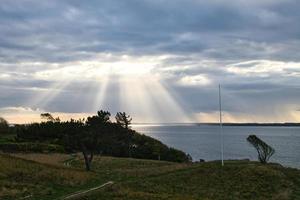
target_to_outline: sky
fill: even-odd
[[[49,1],[29,0],[2,0],[0,7],[0,115],[12,123],[29,123],[40,120],[40,113],[49,112],[63,120],[86,117],[101,109],[110,111],[113,117],[118,111],[125,111],[131,115],[134,123],[211,122],[218,122],[218,84],[221,84],[223,116],[225,122],[300,122],[300,1],[296,0],[175,0],[92,0],[88,1],[76,0],[53,0]]]

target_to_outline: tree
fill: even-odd
[[[4,118],[0,117],[0,133],[7,133],[9,129],[9,127],[8,123]]]
[[[264,164],[267,163],[270,158],[275,152],[275,150],[270,146],[263,141],[255,135],[249,135],[247,139],[248,142],[257,150],[258,156],[259,161]]]
[[[72,149],[81,151],[84,157],[85,164],[87,172],[91,170],[91,165],[93,160],[94,154],[98,152],[106,137],[105,137],[110,131],[110,116],[111,114],[107,111],[99,110],[96,116],[88,117],[85,123],[81,120],[77,121],[73,120],[70,121],[66,129],[66,145]]]
[[[64,124],[65,133],[64,142],[65,147],[70,150],[73,151],[81,151],[83,155],[85,163],[86,168],[87,172],[91,170],[91,165],[93,158],[96,147],[97,149],[98,141],[99,139],[87,128],[82,120],[70,120],[72,121],[62,123]]]
[[[96,116],[88,117],[86,122],[88,126],[89,125],[92,126],[99,125],[107,123],[111,122],[110,121],[110,117],[111,115],[109,111],[105,111],[102,110],[98,111]]]
[[[60,122],[60,118],[59,117],[55,118],[49,113],[43,113],[40,115],[42,119],[47,121],[50,122]]]
[[[115,117],[117,123],[124,127],[124,128],[128,129],[129,125],[131,124],[132,118],[124,112],[118,112]]]

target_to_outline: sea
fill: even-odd
[[[300,168],[300,127],[274,126],[223,126],[224,159],[244,159],[257,160],[257,152],[247,141],[247,137],[253,133],[275,149],[275,154],[271,157],[270,162],[275,162],[287,167]],[[131,128],[141,133],[152,137],[161,141],[167,145],[183,151],[191,155],[194,161],[198,161],[203,158],[206,161],[221,160],[221,149],[222,139],[220,127],[215,125],[191,124],[134,124]]]

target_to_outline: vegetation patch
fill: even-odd
[[[64,147],[60,145],[43,143],[33,142],[19,142],[17,143],[0,143],[0,150],[4,152],[13,153],[19,152],[26,153],[32,152],[41,153],[51,153],[56,152],[61,153],[65,152]]]
[[[0,186],[1,190],[0,195],[0,199],[14,199],[24,197],[29,195],[33,195],[32,199],[47,199],[46,196],[54,196],[58,195],[62,192],[67,191],[72,191],[73,186],[75,189],[79,187],[89,183],[93,178],[93,174],[78,170],[55,166],[42,164],[36,162],[25,160],[7,155],[0,154]]]
[[[148,199],[155,196],[155,199],[221,199],[235,200],[248,199],[276,199],[280,200],[289,199],[299,199],[300,196],[293,194],[297,189],[292,190],[291,188],[299,187],[299,183],[295,183],[287,174],[291,169],[280,167],[276,165],[262,165],[258,163],[235,162],[227,163],[223,169],[219,163],[208,163],[192,165],[169,173],[161,174],[158,176],[151,176],[118,184],[106,189],[102,192],[89,199],[140,199]],[[299,177],[300,173],[298,169],[294,176]]]
[[[191,163],[176,163],[172,162],[100,156],[96,156],[93,165],[93,170],[89,172],[83,171],[84,159],[82,155],[76,155],[68,167],[63,167],[63,160],[72,157],[68,155],[48,154],[44,156],[37,154],[24,154],[22,159],[4,155],[0,156],[1,165],[0,170],[0,184],[1,188],[0,195],[0,199],[14,199],[30,195],[34,195],[30,199],[58,199],[80,191],[84,191],[98,186],[111,180],[115,184],[72,198],[73,199],[105,200],[108,199],[126,200],[133,199],[141,200],[152,199],[194,199],[223,200],[250,200],[254,199],[263,200],[267,199],[276,200],[297,200],[300,196],[300,170],[283,167],[277,164],[262,164],[258,162],[240,161],[225,161],[225,166],[221,167],[221,162]],[[54,161],[46,164],[41,164],[37,162],[45,163],[46,158],[51,159],[52,155]]]
[[[153,138],[138,133],[130,128],[129,125],[131,120],[130,116],[125,113],[117,113],[115,122],[110,121],[110,112],[101,110],[97,112],[97,115],[91,116],[84,120],[73,120],[61,122],[59,118],[54,118],[51,114],[47,113],[41,114],[42,118],[46,118],[47,122],[36,123],[24,125],[19,125],[12,128],[11,132],[15,133],[17,143],[5,143],[0,145],[0,149],[6,152],[63,152],[74,153],[81,152],[84,157],[86,171],[92,170],[92,162],[95,155],[101,155],[121,157],[128,157],[146,159],[171,161],[174,162],[191,162],[191,157],[182,151],[172,148]]]

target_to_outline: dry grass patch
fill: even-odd
[[[15,153],[9,155],[20,158],[37,162],[45,164],[60,166],[62,166],[64,165],[64,161],[70,158],[70,155],[66,154],[52,153],[47,154],[37,153]]]
[[[0,199],[10,199],[10,198],[23,196],[31,194],[37,195],[50,195],[55,193],[56,188],[62,187],[69,188],[74,186],[78,187],[78,186],[86,184],[93,179],[94,175],[92,173],[88,173],[82,170],[70,169],[68,168],[42,164],[32,161],[30,161],[2,154],[0,157],[0,172],[1,176],[0,183]]]

